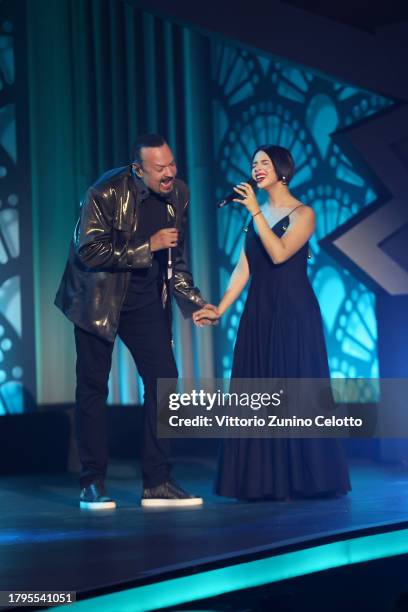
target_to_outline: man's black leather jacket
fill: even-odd
[[[80,214],[71,243],[68,260],[55,300],[56,306],[76,325],[113,343],[117,331],[121,309],[131,276],[132,269],[152,266],[152,255],[148,241],[137,237],[136,232],[140,215],[140,202],[150,194],[144,183],[133,174],[131,166],[109,170],[90,187],[81,205]],[[184,260],[184,247],[187,224],[187,211],[189,196],[187,184],[176,178],[167,206],[169,225],[179,228],[178,246],[172,250],[172,276],[169,282],[164,273],[160,288],[163,306],[170,308],[169,296],[174,295],[185,318],[206,303],[196,286]]]

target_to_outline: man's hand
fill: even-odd
[[[201,327],[209,325],[217,325],[220,317],[221,316],[219,312],[217,307],[211,304],[206,304],[203,308],[193,313],[192,317],[194,322],[196,326]]]
[[[160,230],[151,236],[150,241],[150,250],[153,252],[158,251],[164,249],[172,248],[177,246],[178,238],[178,230],[175,228],[166,228],[161,230]]]

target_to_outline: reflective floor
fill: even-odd
[[[76,478],[70,474],[0,478],[1,505],[0,510],[0,590],[58,590],[87,591],[121,582],[156,576],[179,569],[195,567],[210,561],[233,559],[244,554],[267,548],[283,547],[329,535],[352,531],[369,526],[408,521],[408,470],[365,462],[354,462],[351,466],[353,492],[346,497],[337,499],[244,503],[217,497],[212,492],[214,465],[208,461],[193,463],[178,463],[174,474],[184,487],[205,498],[204,507],[180,510],[142,510],[139,505],[140,479],[135,465],[124,463],[111,464],[107,488],[118,504],[117,510],[94,513],[79,510]]]

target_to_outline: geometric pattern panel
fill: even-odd
[[[405,223],[396,231],[385,239],[378,245],[380,249],[393,259],[395,261],[408,273],[408,251],[407,247],[408,243],[408,223]]]
[[[374,121],[363,122],[335,135],[337,143],[351,147],[366,164],[378,186],[379,198],[375,204],[363,210],[323,239],[321,246],[342,265],[346,266],[375,291],[385,292],[392,296],[408,295],[408,261],[406,245],[408,218],[407,196],[408,192],[408,105],[398,105],[376,117]]]
[[[19,169],[20,158],[17,143],[17,112],[16,108],[18,96],[16,86],[16,39],[14,28],[16,22],[13,18],[14,9],[11,2],[2,2],[2,18],[0,22],[0,415],[23,412],[24,387],[23,382],[23,363],[25,350],[23,341],[22,308],[23,261],[21,249],[21,226],[22,216],[19,187],[23,182],[29,180],[27,169]],[[26,269],[26,275],[31,273]]]
[[[331,372],[332,377],[378,377],[377,336],[374,294],[319,247],[319,241],[377,198],[368,177],[356,169],[348,157],[331,138],[332,133],[376,113],[392,104],[391,100],[315,74],[293,64],[273,60],[229,44],[214,41],[212,50],[213,106],[217,199],[230,191],[232,185],[247,178],[250,172],[250,156],[257,145],[270,143],[287,147],[293,155],[297,171],[291,182],[291,190],[298,199],[314,208],[317,221],[316,231],[310,243],[312,257],[309,261],[309,275],[322,310]],[[247,216],[242,208],[229,207],[218,213],[218,243],[220,267],[220,291],[224,291],[230,274],[238,259],[242,245]],[[221,340],[222,370],[219,375],[229,377],[233,346],[245,298],[244,294],[226,314],[221,324]]]

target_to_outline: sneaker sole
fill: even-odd
[[[113,501],[107,502],[90,502],[80,501],[80,509],[90,510],[94,510],[96,511],[100,510],[115,509],[117,504]]]
[[[190,507],[203,505],[203,498],[194,498],[190,499],[176,499],[175,500],[169,499],[141,499],[141,506],[144,507]]]

